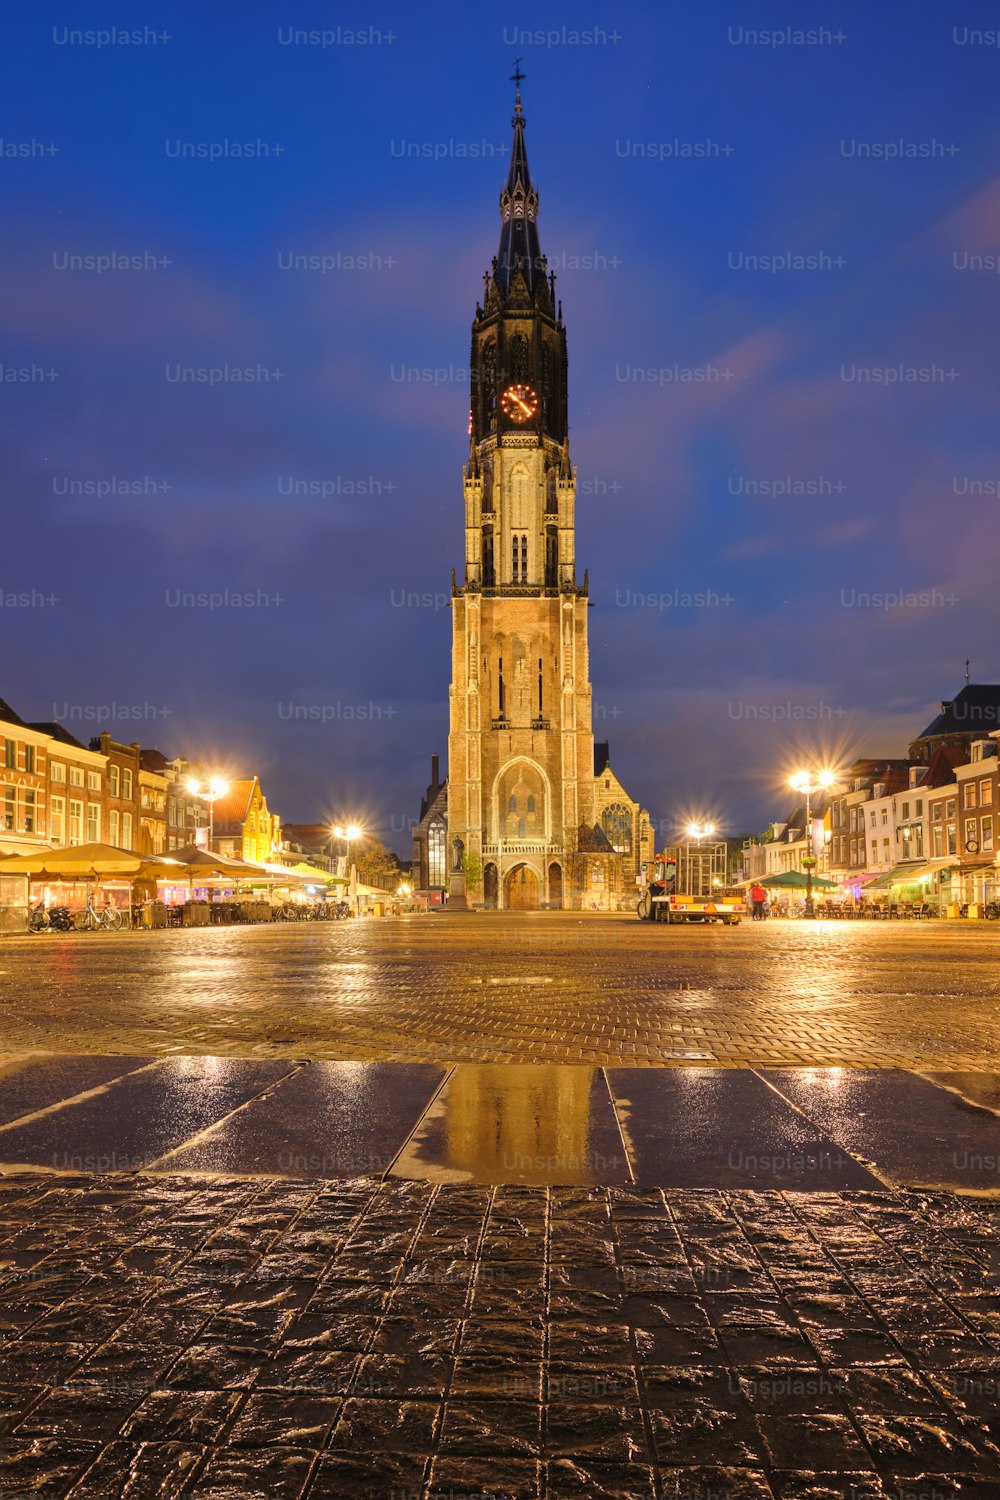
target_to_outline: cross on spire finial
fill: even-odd
[[[520,85],[526,76],[521,69],[521,64],[522,60],[519,56],[515,61],[515,71],[510,77],[510,81],[515,81],[516,89],[515,114],[519,116],[522,112],[520,92]]]

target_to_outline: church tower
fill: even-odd
[[[595,822],[595,771],[587,624],[587,576],[578,582],[575,555],[575,478],[568,443],[568,371],[565,323],[538,236],[538,196],[528,164],[518,73],[509,172],[500,196],[501,240],[472,323],[470,453],[464,473],[465,556],[463,577],[453,585],[453,640],[449,738],[448,846],[482,872],[482,895],[469,882],[468,899],[506,908],[580,905],[582,880],[579,852]]]

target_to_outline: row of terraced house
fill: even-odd
[[[157,749],[115,741],[106,731],[84,744],[57,722],[26,721],[0,699],[0,856],[47,848],[98,842],[144,854],[164,854],[196,844],[207,846],[209,816],[206,802],[189,790],[189,782],[203,779],[203,767],[182,757],[170,759]],[[278,859],[284,842],[280,819],[269,810],[257,775],[235,778],[213,806],[214,852],[260,861]]]
[[[812,800],[808,829],[804,805],[793,807],[785,822],[775,823],[760,840],[749,841],[744,850],[744,875],[752,879],[804,868],[803,860],[810,855],[816,859],[815,872],[853,890],[857,897],[885,900],[926,900],[943,914],[979,916],[1000,899],[1000,685],[966,683],[954,699],[941,702],[937,716],[910,744],[904,757],[870,756],[853,761],[826,795]]]

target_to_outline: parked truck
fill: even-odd
[[[744,894],[727,886],[728,849],[725,841],[703,841],[672,846],[656,857],[651,867],[644,865],[641,878],[643,886],[637,905],[639,919],[651,921],[738,924],[747,910]]]

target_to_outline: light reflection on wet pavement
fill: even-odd
[[[932,1079],[901,1070],[821,1069],[601,1069],[582,1066],[460,1064],[450,1070],[436,1065],[184,1057],[158,1060],[89,1058],[83,1072],[76,1059],[33,1057],[8,1061],[0,1080],[0,1173],[19,1170],[199,1173],[250,1176],[341,1178],[394,1176],[440,1183],[607,1186],[620,1183],[669,1188],[755,1188],[818,1192],[897,1186],[1000,1194],[1000,1114],[986,1102],[999,1094],[997,1075],[943,1073]]]
[[[333,931],[201,931],[4,944],[0,994],[6,1033],[20,1049],[48,1049],[0,1061],[0,1493],[16,1496],[365,1497],[698,1500],[953,1500],[1000,1496],[1000,1072],[994,1071],[1000,986],[991,929],[853,930],[822,924],[669,935],[628,920],[543,919],[339,924]]]
[[[662,928],[627,917],[556,913],[434,916],[352,922],[8,939],[1,944],[0,1008],[9,1051],[180,1053],[436,1062],[566,1062],[614,1066],[662,1066],[691,1051],[730,1066],[851,1066],[992,1070],[1000,1027],[1000,935],[995,924],[784,922],[709,929]]]

